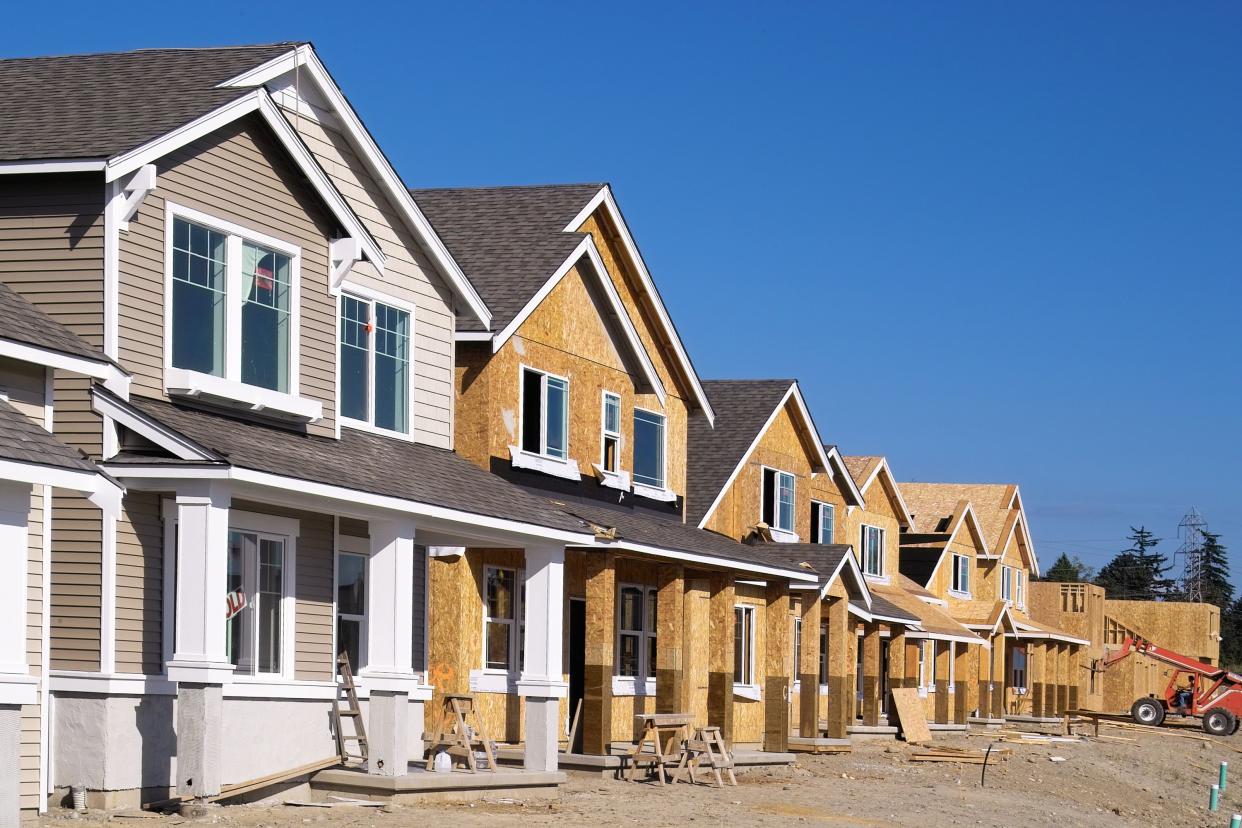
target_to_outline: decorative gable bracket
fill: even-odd
[[[121,210],[121,217],[118,225],[120,230],[128,232],[129,222],[137,212],[144,200],[157,186],[157,170],[155,164],[144,164],[135,171],[128,179],[122,187],[125,197]]]

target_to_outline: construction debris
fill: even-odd
[[[1000,759],[1006,759],[1012,754],[1012,750],[1008,748],[993,748],[990,752],[984,749],[958,748],[943,746],[936,746],[914,752],[910,756],[910,761],[929,762],[952,762],[972,764],[982,764],[986,761],[994,761]]]

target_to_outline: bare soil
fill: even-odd
[[[52,813],[35,824],[65,828],[65,823],[215,824],[245,828],[256,826],[381,828],[425,824],[462,826],[533,825],[766,825],[821,824],[845,826],[1119,826],[1227,826],[1234,811],[1242,812],[1242,737],[1206,742],[1159,733],[1104,728],[1102,733],[1136,741],[1094,740],[1038,746],[1006,743],[1013,755],[987,767],[986,779],[981,785],[981,765],[913,762],[907,757],[916,749],[899,742],[861,743],[848,755],[802,757],[794,767],[747,771],[739,776],[739,786],[720,789],[704,785],[633,783],[572,775],[555,802],[496,800],[471,803],[392,806],[381,809],[341,805],[331,808],[261,805],[214,806],[200,819],[127,813]],[[1223,759],[1238,769],[1215,814],[1208,811],[1209,789]],[[983,748],[994,738],[984,735],[937,738],[936,745]]]

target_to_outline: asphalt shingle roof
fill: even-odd
[[[0,161],[79,158],[104,159],[122,154],[253,91],[241,88],[216,88],[217,84],[268,61],[300,45],[294,42],[263,45],[192,49],[158,49],[99,54],[0,59],[0,112],[5,113],[0,136]]]
[[[412,189],[411,194],[491,312],[493,331],[503,330],[518,314],[585,237],[584,233],[564,232],[565,227],[605,185],[601,182],[578,184],[477,188]],[[478,321],[462,316],[458,327],[467,330],[481,330]]]
[[[556,509],[548,502],[476,466],[451,451],[346,429],[339,439],[317,437],[153,399],[132,397],[131,406],[195,443],[222,456],[234,466],[477,514],[562,530],[588,533],[580,522]]]
[[[953,515],[959,502],[963,500],[970,501],[980,525],[989,548],[999,545],[1008,515],[1014,487],[1008,484],[905,483],[900,483],[899,487],[915,519],[915,530],[921,532],[935,532],[940,521]]]
[[[0,338],[6,339],[100,362],[111,362],[104,354],[90,345],[28,300],[0,281]]]
[[[688,426],[687,521],[695,526],[699,524],[760,431],[795,381],[790,379],[767,380],[714,380],[702,382],[715,414],[714,428],[703,414],[697,413],[690,417]]]
[[[80,471],[96,472],[96,467],[78,451],[60,442],[49,432],[35,423],[6,400],[0,398],[0,459]]]

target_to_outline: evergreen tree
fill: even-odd
[[[1071,558],[1063,552],[1052,566],[1044,575],[1041,580],[1055,582],[1078,582],[1089,581],[1091,577],[1091,570],[1076,556]]]
[[[1170,597],[1174,591],[1173,580],[1164,577],[1170,568],[1166,556],[1153,549],[1162,541],[1144,527],[1132,528],[1127,538],[1132,545],[1121,552],[1100,570],[1095,582],[1106,589],[1108,597],[1118,599],[1147,600],[1161,600]]]
[[[1242,597],[1222,607],[1220,630],[1221,639],[1220,660],[1221,665],[1236,672],[1242,669]]]
[[[1234,589],[1230,581],[1228,561],[1225,546],[1221,544],[1219,533],[1213,533],[1206,530],[1202,530],[1203,544],[1201,549],[1202,567],[1200,578],[1201,594],[1203,602],[1215,605],[1221,608],[1223,613],[1233,602]]]

